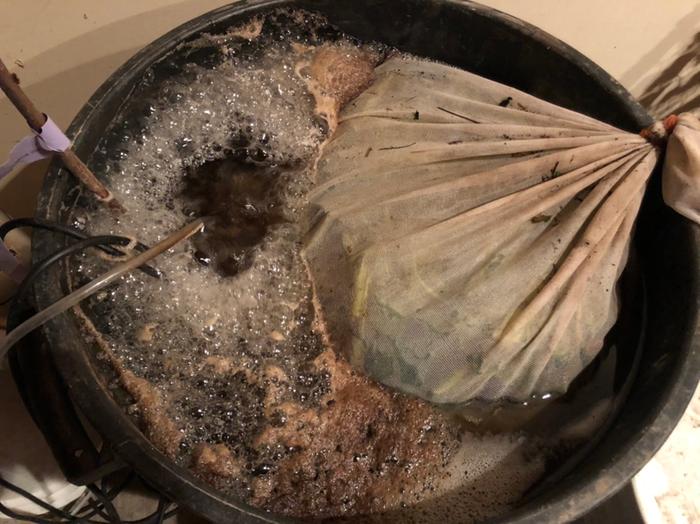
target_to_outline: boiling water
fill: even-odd
[[[94,233],[126,234],[150,245],[194,217],[205,217],[205,233],[156,260],[165,277],[157,280],[138,272],[124,277],[123,282],[88,300],[83,309],[103,340],[103,355],[119,372],[110,387],[131,393],[127,408],[161,450],[226,493],[272,510],[299,516],[340,516],[382,511],[381,521],[481,519],[504,511],[521,498],[563,452],[588,439],[613,410],[615,373],[619,374],[614,347],[589,369],[581,387],[556,402],[533,398],[534,406],[472,407],[457,417],[385,390],[333,360],[314,330],[310,288],[300,253],[305,196],[313,184],[313,161],[327,133],[327,123],[316,115],[314,101],[298,68],[313,47],[328,43],[349,51],[361,46],[311,14],[280,11],[220,35],[207,35],[183,45],[151,70],[124,108],[90,162],[94,170],[107,174],[113,192],[130,211],[118,219],[81,195],[73,212],[74,223]],[[74,282],[76,286],[105,270],[107,263],[88,256],[75,260]],[[344,469],[367,482],[361,486],[344,485],[347,493],[331,494]],[[304,482],[324,496],[307,493],[290,478],[311,471]],[[379,57],[388,51],[381,46],[364,44],[362,49]],[[355,417],[343,418],[338,406]],[[368,458],[378,463],[363,467]]]

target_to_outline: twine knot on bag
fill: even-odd
[[[640,132],[640,136],[646,139],[654,145],[661,147],[666,143],[668,136],[672,133],[679,121],[679,117],[675,114],[671,114],[664,119],[656,122],[650,126],[644,129]]]

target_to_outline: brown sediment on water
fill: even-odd
[[[327,375],[329,382],[327,392],[313,403],[295,400],[290,394],[294,382],[279,365],[270,363],[256,373],[238,364],[230,357],[210,356],[203,359],[202,365],[219,376],[241,374],[245,382],[261,384],[265,392],[262,406],[263,423],[248,440],[249,453],[241,454],[225,443],[199,443],[192,451],[189,467],[195,475],[221,489],[238,489],[249,493],[249,503],[285,515],[300,517],[324,517],[349,516],[393,510],[419,503],[430,498],[445,476],[444,469],[460,445],[460,425],[447,415],[424,402],[391,391],[353,370],[347,362],[330,350],[326,350],[308,364],[314,373]],[[133,398],[132,413],[136,415],[147,438],[161,451],[173,459],[177,454],[184,435],[167,413],[167,406],[161,394],[146,379],[135,376],[115,357],[106,341],[86,316],[79,312],[86,330],[96,341],[118,374],[120,383]],[[250,464],[253,457],[259,458],[258,464]]]
[[[127,370],[121,370],[121,381],[125,389],[133,396],[135,403],[133,407],[138,410],[138,415],[142,422],[142,429],[153,445],[169,457],[174,458],[177,454],[180,442],[183,436],[167,413],[167,404],[160,393],[147,380],[137,377],[131,372]]]
[[[263,27],[264,19],[261,17],[255,17],[248,22],[227,33],[227,36],[235,36],[249,40],[252,40],[260,36]]]
[[[81,327],[88,337],[99,347],[101,356],[107,359],[116,373],[121,384],[125,391],[129,393],[134,400],[130,407],[132,413],[137,416],[141,429],[152,444],[170,458],[175,458],[178,453],[178,449],[183,437],[182,433],[167,412],[167,400],[146,380],[137,376],[126,368],[122,362],[114,355],[103,335],[97,329],[79,305],[72,309],[81,323]]]
[[[197,446],[194,450],[192,456],[192,470],[199,476],[205,479],[213,482],[217,482],[219,478],[235,477],[240,475],[244,467],[244,463],[233,455],[230,449],[224,444],[203,444]]]
[[[330,373],[330,391],[321,399],[318,407],[307,408],[287,401],[265,407],[273,412],[281,410],[286,421],[283,425],[269,423],[256,438],[255,444],[258,449],[282,447],[293,450],[272,466],[269,472],[253,480],[251,504],[287,515],[325,517],[371,513],[416,503],[430,496],[443,475],[443,470],[459,445],[459,427],[446,416],[423,402],[390,391],[352,370],[346,361],[328,349],[315,360],[316,369]]]
[[[311,57],[300,61],[298,68],[299,73],[306,82],[309,90],[315,100],[317,113],[326,119],[331,133],[336,129],[338,120],[338,115],[343,106],[361,94],[374,81],[374,68],[383,60],[383,53],[376,50],[360,48],[347,42],[340,42],[311,49]]]

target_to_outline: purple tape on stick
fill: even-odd
[[[61,152],[66,150],[71,146],[71,142],[52,120],[47,115],[47,119],[40,132],[34,132],[34,135],[25,137],[11,150],[9,160],[0,166],[0,179],[4,177],[12,171],[16,166],[31,163],[48,157],[57,152]]]

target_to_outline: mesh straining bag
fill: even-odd
[[[314,286],[317,311],[328,341],[354,364],[387,385],[438,403],[463,403],[472,399],[525,401],[533,395],[564,393],[575,376],[595,357],[618,314],[617,280],[625,265],[634,224],[648,180],[660,153],[650,140],[450,66],[414,59],[392,58],[375,70],[375,82],[341,112],[337,129],[318,162],[317,185],[310,197],[309,233],[303,252]],[[700,123],[694,115],[686,114],[665,121],[667,129],[678,123],[668,141],[663,193],[668,204],[697,222],[700,199]],[[649,138],[664,137],[663,124],[646,132]]]

